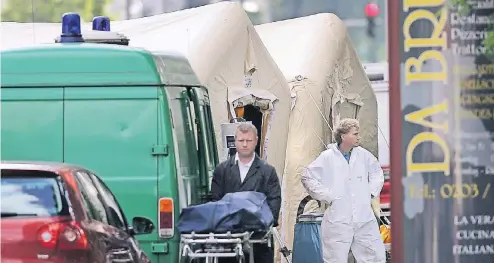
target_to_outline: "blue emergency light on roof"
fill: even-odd
[[[81,34],[81,22],[79,14],[71,12],[69,13],[64,13],[62,17],[62,33],[61,35],[60,42],[64,43],[73,42],[83,42],[83,40]]]
[[[93,30],[102,31],[110,31],[110,20],[108,17],[102,16],[98,16],[93,18],[92,28]]]
[[[62,18],[62,34],[54,40],[57,43],[75,43],[82,42],[87,43],[110,44],[129,46],[129,39],[123,35],[117,32],[110,32],[110,18],[103,16],[97,16],[93,18],[93,31],[85,31],[83,36],[81,29],[81,20],[79,14],[75,13],[65,13]]]

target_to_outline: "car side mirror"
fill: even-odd
[[[154,228],[155,228],[153,223],[149,218],[137,216],[132,219],[132,231],[134,235],[136,235],[149,234],[153,232]]]

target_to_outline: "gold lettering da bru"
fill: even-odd
[[[440,132],[443,134],[448,134],[449,128],[448,118],[442,118],[441,124],[426,120],[426,118],[439,113],[448,113],[448,100],[410,113],[405,116],[405,121],[417,124],[432,129],[430,132],[422,132],[415,135],[409,142],[406,151],[406,162],[407,176],[417,172],[442,172],[446,175],[450,175],[450,150],[448,145],[444,138],[440,136]],[[406,53],[415,48],[437,48],[446,49],[447,45],[447,35],[444,30],[447,22],[448,12],[444,5],[445,0],[404,0],[403,8],[405,12],[412,8],[416,9],[406,15],[403,23],[404,45],[403,49]],[[405,84],[407,85],[417,82],[428,82],[432,83],[438,81],[447,84],[447,80],[448,64],[441,50],[425,50],[415,57],[408,57],[405,62],[404,70]],[[444,154],[444,160],[441,162],[414,162],[413,158],[413,154],[418,145],[426,142],[438,145]],[[412,24],[422,20],[430,22],[434,27],[429,38],[415,38],[411,35],[410,30]],[[440,64],[440,69],[436,71],[423,71],[422,67],[425,61],[434,61]],[[439,18],[429,8],[441,7]],[[407,87],[413,89],[413,84]]]

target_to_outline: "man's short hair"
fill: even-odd
[[[236,130],[235,137],[237,137],[237,133],[239,132],[244,133],[252,132],[257,138],[258,132],[258,131],[256,127],[251,123],[247,122],[243,122],[238,125]]]
[[[347,118],[343,118],[345,119],[342,119],[337,127],[334,132],[334,137],[337,143],[337,144],[341,144],[342,140],[342,135],[346,134],[353,128],[357,128],[355,129],[359,130],[359,121],[355,119]]]

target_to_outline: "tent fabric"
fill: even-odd
[[[262,151],[262,158],[275,167],[279,176],[283,175],[290,108],[290,100],[289,87],[283,75],[264,46],[254,27],[243,9],[239,3],[225,2],[149,17],[117,22],[113,28],[129,37],[131,46],[140,47],[153,51],[170,49],[181,52],[188,58],[198,78],[208,88],[209,93],[219,155],[221,159],[225,158],[221,143],[221,123],[229,122],[230,117],[236,117],[234,110],[235,106],[255,105],[260,107],[263,114],[269,114],[268,122],[263,124],[266,128],[265,140],[261,142],[264,147]]]
[[[1,22],[0,33],[2,36],[0,40],[1,45],[0,50],[33,46],[37,44],[41,44],[54,43],[55,38],[61,33],[61,25],[57,23],[27,23],[5,22]]]
[[[219,156],[221,160],[225,160],[220,132],[222,123],[229,122],[230,118],[235,116],[234,106],[253,104],[263,107],[264,120],[268,120],[263,125],[262,158],[275,167],[279,177],[283,175],[290,108],[290,97],[288,83],[266,49],[248,17],[239,3],[227,2],[220,3],[153,16],[129,20],[111,22],[111,30],[121,33],[130,38],[130,46],[146,49],[152,51],[172,51],[186,56],[199,79],[208,89]],[[61,31],[61,25],[57,23],[1,23],[2,35],[10,37],[1,39],[2,49],[45,43],[52,43]],[[84,23],[83,33],[91,29],[90,23]]]
[[[307,194],[300,181],[302,170],[310,163],[332,142],[332,130],[342,118],[357,118],[361,122],[360,134],[362,138],[362,145],[376,156],[378,155],[377,138],[377,102],[370,83],[353,47],[344,23],[334,14],[318,14],[310,16],[265,24],[256,26],[256,30],[275,61],[289,83],[292,100],[286,158],[282,187],[281,232],[285,242],[289,247],[293,245],[294,227],[296,220],[297,208],[300,202]],[[306,212],[318,212],[318,205],[313,201],[307,205]]]

